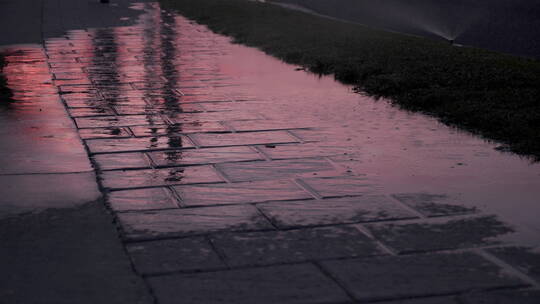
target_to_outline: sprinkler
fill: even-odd
[[[453,38],[449,39],[448,38],[448,42],[451,44],[449,45],[453,45],[451,46],[455,45],[455,39],[451,39]]]

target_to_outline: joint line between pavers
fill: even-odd
[[[269,222],[275,230],[280,230],[278,225],[268,216],[258,207],[256,203],[253,203],[249,205],[252,205],[257,211],[257,212]]]
[[[232,269],[232,268],[229,264],[226,257],[226,254],[219,249],[213,241],[209,234],[204,236],[204,237],[210,245],[211,247],[218,256],[219,258],[227,268],[228,269]]]
[[[233,183],[233,182],[229,176],[226,173],[219,169],[217,165],[215,164],[210,165],[215,171],[219,177],[221,177],[225,182],[229,184]]]
[[[385,252],[392,256],[396,256],[400,254],[392,248],[388,246],[375,237],[368,229],[363,226],[363,224],[354,224],[353,227],[365,235],[376,243],[378,247],[382,249]]]
[[[186,205],[184,203],[182,198],[172,185],[166,187],[170,192],[171,195],[173,199],[175,199],[177,206],[180,208],[186,207]]]
[[[321,273],[332,281],[343,290],[348,297],[352,300],[356,300],[352,292],[351,292],[347,289],[345,284],[344,284],[336,277],[331,274],[331,272],[326,269],[325,269],[323,265],[316,261],[311,262]]]
[[[195,136],[190,136],[193,134],[185,134],[184,136],[188,138],[191,142],[192,144],[193,142],[194,147],[197,149],[201,148],[203,146],[193,137]]]
[[[264,160],[268,161],[272,161],[272,158],[259,147],[260,146],[254,145],[256,146],[250,146],[250,148],[256,152],[264,158]]]
[[[223,126],[228,129],[229,132],[230,130],[230,133],[237,133],[237,130],[233,127],[227,122],[225,121],[219,121],[218,123],[222,125]]]
[[[507,273],[520,279],[535,288],[540,290],[540,284],[533,279],[527,274],[521,271],[507,263],[501,259],[491,254],[483,249],[472,249],[472,251],[484,258],[500,267]]]
[[[389,195],[388,197],[389,197],[394,201],[396,202],[405,209],[408,210],[417,216],[421,219],[426,219],[430,217],[428,217],[419,211],[412,207],[395,198],[393,195]]]
[[[302,144],[306,143],[302,138],[298,136],[289,129],[287,129],[283,130],[289,134],[289,135],[298,140],[298,142]]]
[[[148,164],[151,168],[152,169],[156,169],[158,167],[157,165],[151,157],[147,152],[143,152],[142,154],[143,156],[146,160]]]
[[[300,179],[293,179],[293,181],[296,185],[300,187],[305,191],[312,195],[315,199],[320,200],[324,199],[323,198],[317,191],[302,180]]]
[[[125,127],[120,127],[120,128],[125,130],[130,136],[131,137],[136,137],[136,136],[132,129],[130,128],[132,127],[127,126]]]

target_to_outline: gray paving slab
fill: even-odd
[[[392,195],[397,199],[422,213],[427,216],[442,216],[473,213],[477,211],[477,209],[473,207],[466,207],[459,198],[450,196],[445,194],[421,193],[401,193]]]
[[[510,290],[511,291],[499,291],[479,293],[475,293],[468,295],[463,296],[462,299],[463,303],[468,304],[510,304],[514,303],[525,304],[535,304],[540,302],[540,290],[518,290],[514,291]]]
[[[133,168],[150,168],[151,164],[150,160],[141,152],[136,152],[134,153],[117,153],[99,154],[92,157],[93,161],[98,165],[100,170],[128,169]]]
[[[540,282],[540,253],[538,248],[533,248],[512,246],[510,247],[504,247],[489,249],[488,251],[505,262],[520,270],[521,272],[526,274],[534,279],[538,282]]]
[[[219,183],[224,181],[211,166],[194,166],[190,167],[185,167],[154,169],[130,170],[110,171],[106,171],[99,175],[103,186],[110,189],[122,189],[148,187],[154,187],[172,185],[194,184],[205,183]]]
[[[284,131],[269,131],[267,132],[256,132],[236,133],[214,134],[204,133],[191,135],[192,138],[203,147],[230,146],[245,145],[292,143],[298,142],[300,141]]]
[[[338,175],[341,173],[330,163],[326,160],[322,159],[297,159],[293,160],[281,160],[269,162],[264,161],[256,162],[231,163],[223,164],[218,164],[217,167],[220,170],[233,182],[284,179],[288,179],[308,175],[329,174]]]
[[[103,128],[83,129],[79,129],[79,134],[82,139],[88,139],[109,138],[115,138],[130,137],[130,133],[128,132],[126,128],[118,127],[113,127],[109,128]]]
[[[229,233],[212,235],[211,239],[216,247],[223,255],[229,266],[236,267],[299,262],[351,257],[362,257],[386,254],[374,241],[353,227],[349,226],[335,227],[313,228],[284,231],[256,232],[248,233]]]
[[[281,303],[286,304],[308,304],[339,303],[346,302],[350,299],[339,286],[329,278],[322,274],[318,268],[308,264],[289,266],[281,266],[194,274],[156,277],[148,279],[159,302],[164,304],[183,303],[204,303],[208,304],[223,303],[250,304],[254,303],[265,304]]]
[[[125,190],[109,192],[108,197],[108,202],[113,210],[119,212],[127,211],[146,210],[168,209],[179,208],[179,205],[177,201],[169,190],[165,188],[144,188],[146,189]]]
[[[523,286],[528,285],[517,278],[507,275],[497,266],[472,253],[456,253],[454,254],[438,254],[388,257],[331,261],[322,263],[323,267],[328,271],[352,293],[357,300],[362,301],[388,300],[393,299],[408,298],[416,296],[431,296],[464,293],[473,290]]]
[[[177,209],[154,211],[122,213],[117,215],[127,239],[153,239],[177,236],[185,236],[205,234],[220,231],[267,230],[273,228],[266,218],[263,217],[253,206],[245,205],[239,205],[235,206],[227,206]]]
[[[385,304],[463,304],[456,298],[458,297],[429,297],[425,298],[419,298],[405,299],[390,301],[378,302],[376,303]]]
[[[403,208],[396,202],[385,196],[379,195],[375,196],[349,197],[318,200],[295,201],[287,202],[274,202],[258,204],[258,208],[271,219],[279,228],[290,228],[294,227],[326,225],[354,223],[417,218],[415,214]]]
[[[502,222],[494,216],[475,216],[464,218],[444,218],[432,220],[426,220],[415,223],[405,223],[369,224],[365,225],[370,232],[384,243],[397,251],[401,253],[407,253],[421,251],[430,251],[450,249],[468,248],[486,246],[500,244],[505,242],[504,237],[514,232],[513,228]]]
[[[131,126],[130,128],[136,136],[150,136],[167,135],[184,134],[210,132],[210,133],[214,132],[218,133],[223,132],[227,132],[231,131],[219,122],[198,122],[196,123],[187,123],[164,126],[160,126],[156,125],[152,126]]]
[[[373,186],[366,177],[346,176],[334,176],[330,177],[321,177],[303,178],[302,180],[317,192],[321,197],[326,198],[348,196],[353,196],[369,194],[373,192]]]
[[[206,164],[212,164],[228,162],[254,161],[259,160],[264,160],[263,156],[258,153],[249,147],[243,146],[237,147],[215,148],[207,148],[185,151],[162,151],[149,153],[149,155],[157,166],[170,166]]]
[[[100,139],[86,140],[86,143],[91,153],[107,153],[120,152],[145,151],[171,149],[186,149],[194,147],[191,141],[186,137],[181,135],[176,137],[157,137],[135,138],[109,139]]]
[[[152,241],[128,244],[126,248],[138,272],[146,275],[159,274],[182,271],[198,271],[220,269],[228,268],[214,250],[208,240],[203,237],[194,237],[192,238],[187,238],[166,240]]]
[[[269,201],[283,201],[307,199],[311,199],[314,197],[293,182],[288,180],[279,180],[277,181],[267,181],[247,182],[220,184],[177,186],[174,187],[180,198],[183,205],[190,206],[221,205],[255,203]]]

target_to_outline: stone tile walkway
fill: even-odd
[[[328,135],[308,121],[283,121],[269,118],[248,105],[261,102],[259,97],[246,94],[234,77],[216,66],[211,59],[227,52],[228,40],[202,27],[153,5],[140,5],[147,10],[137,26],[72,31],[64,38],[46,40],[46,53],[56,86],[87,147],[110,207],[116,216],[124,244],[137,272],[146,279],[158,303],[340,303],[389,301],[393,303],[487,303],[509,303],[508,299],[521,298],[520,303],[535,303],[538,299],[540,257],[529,249],[509,246],[501,237],[513,231],[495,217],[476,209],[461,206],[448,196],[413,193],[383,194],[376,183],[346,166],[346,151],[321,138]]]

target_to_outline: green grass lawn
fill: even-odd
[[[303,66],[316,73],[333,75],[342,82],[356,85],[359,91],[375,97],[386,97],[405,109],[424,112],[435,116],[445,123],[459,127],[503,143],[506,148],[518,153],[540,159],[540,61],[515,57],[479,49],[464,47],[453,47],[447,43],[382,31],[358,25],[323,18],[285,9],[272,5],[244,0],[161,0],[165,7],[177,9],[181,14],[202,24],[208,25],[213,31],[233,37],[236,42],[256,47],[287,62]]]

